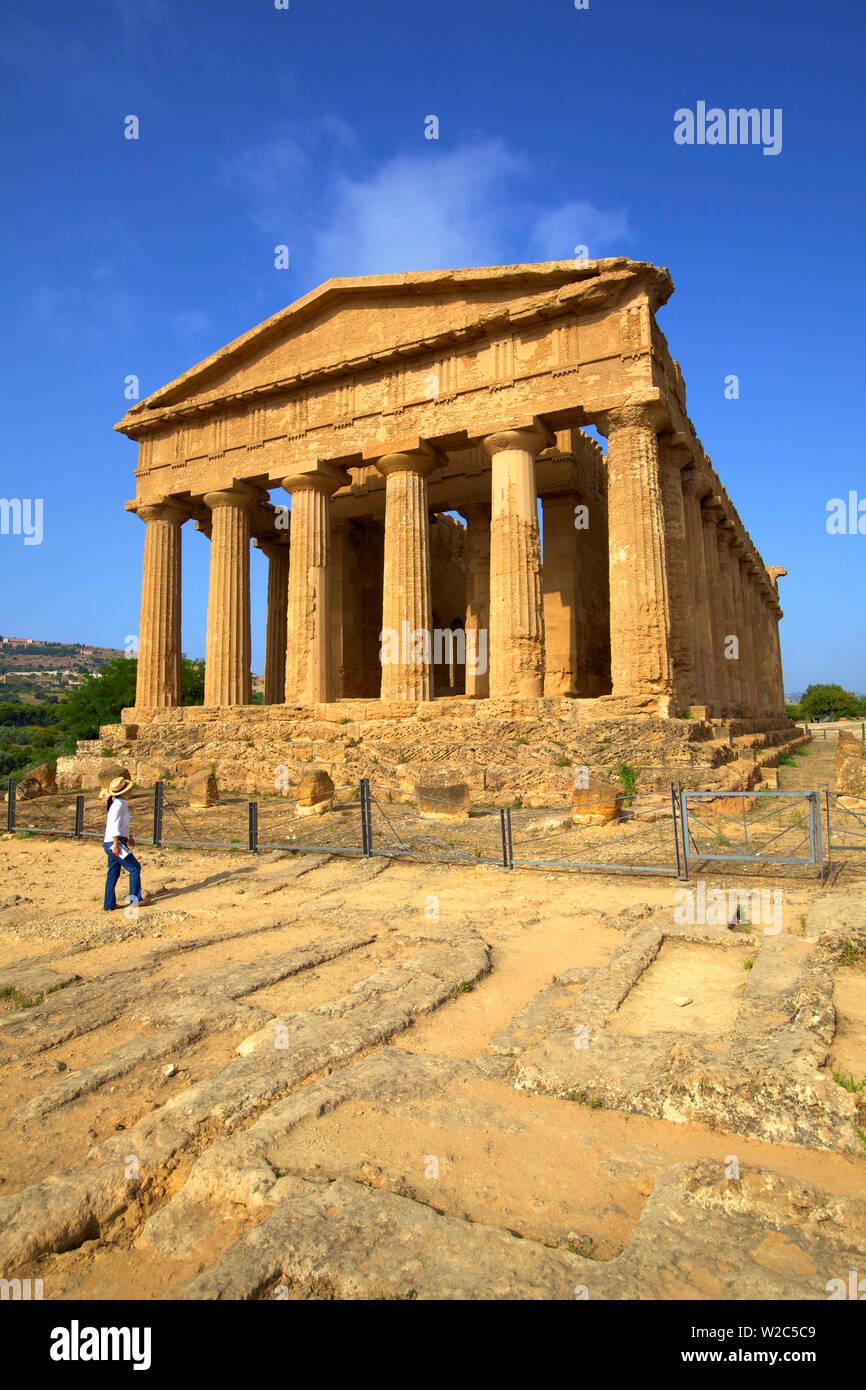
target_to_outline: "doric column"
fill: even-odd
[[[386,479],[386,494],[381,651],[382,670],[381,699],[419,701],[434,699],[431,570],[427,479],[445,460],[433,447],[421,443],[415,448],[378,457],[376,466]]]
[[[263,703],[268,705],[284,703],[285,689],[289,565],[290,555],[288,534],[284,532],[280,538],[259,538],[253,543],[268,558],[268,572]]]
[[[637,405],[606,412],[601,428],[608,434],[608,503],[612,687],[614,696],[653,695],[673,697],[674,685],[664,523],[660,485],[657,428],[663,417],[653,405]]]
[[[772,635],[772,629],[775,619],[771,604],[770,586],[763,566],[758,566],[755,577],[756,603],[755,610],[761,692],[762,714],[767,715],[774,713],[773,684],[773,667],[774,657]]]
[[[691,595],[694,612],[693,626],[695,671],[698,703],[704,706],[710,716],[719,713],[719,696],[713,668],[713,638],[701,511],[701,498],[710,492],[710,487],[693,464],[682,471],[681,478],[686,534],[689,560],[688,567]]]
[[[725,514],[718,527],[719,562],[725,627],[723,652],[727,674],[731,713],[742,715],[745,703],[742,673],[742,650],[744,637],[737,599],[735,571],[738,576],[738,563],[732,547],[734,543],[734,527]],[[736,638],[736,646],[731,642],[731,638]]]
[[[710,665],[712,677],[713,697],[722,716],[731,713],[732,698],[729,671],[729,663],[725,659],[725,640],[728,630],[720,564],[720,552],[718,526],[725,514],[714,495],[705,498],[700,502],[712,640]]]
[[[250,591],[249,578],[250,510],[259,500],[258,493],[238,487],[206,493],[203,500],[211,511],[211,544],[205,668],[205,706],[222,706],[251,703],[250,645]]]
[[[772,593],[770,601],[770,638],[769,645],[770,689],[771,709],[774,714],[785,715],[784,679],[782,662],[779,624],[783,615],[778,596],[778,578],[787,575],[787,570],[777,566],[765,566],[772,585]]]
[[[765,582],[759,610],[760,634],[760,659],[764,712],[769,715],[776,712],[775,686],[776,649],[773,630],[776,626],[776,617],[773,607],[772,600]]]
[[[745,686],[746,711],[749,716],[755,716],[758,712],[759,701],[756,638],[751,599],[751,574],[753,563],[746,544],[742,544],[738,554],[738,573],[740,604],[742,618],[745,648],[743,667]]]
[[[181,528],[187,514],[176,505],[166,502],[137,505],[135,511],[145,524],[145,533],[136,689],[136,708],[178,706],[181,701]]]
[[[346,483],[345,473],[333,466],[322,462],[311,469],[283,478],[282,485],[291,495],[291,538],[287,606],[287,632],[285,678],[285,701],[291,704],[328,703],[331,692],[330,669],[331,663],[329,617],[330,501],[333,493]]]
[[[490,694],[492,698],[515,696],[529,698],[542,696],[544,683],[544,630],[542,592],[540,535],[538,522],[535,459],[539,451],[555,442],[555,437],[542,422],[534,420],[526,426],[501,430],[483,436],[482,443],[491,460],[490,595]]]
[[[662,439],[660,443],[659,475],[664,526],[664,544],[671,630],[671,651],[674,668],[674,685],[677,704],[680,710],[688,710],[697,700],[697,677],[695,655],[695,579],[691,570],[682,485],[682,470],[690,461],[688,450],[682,445]]]
[[[477,503],[460,509],[467,523],[465,554],[466,576],[466,610],[465,627],[467,656],[466,673],[466,696],[487,699],[489,692],[489,621],[490,599],[490,540],[491,508],[489,503]],[[471,652],[473,663],[468,659]]]
[[[545,497],[542,502],[544,541],[542,568],[545,655],[544,694],[551,697],[575,695],[585,666],[581,595],[579,589],[578,538],[575,528],[576,494],[563,497]]]

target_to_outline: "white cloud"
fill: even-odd
[[[587,245],[592,258],[622,253],[632,235],[626,211],[605,210],[586,198],[540,204],[534,194],[539,180],[526,156],[495,138],[478,137],[452,150],[420,139],[418,153],[402,153],[361,169],[363,151],[350,128],[336,119],[320,119],[304,127],[288,127],[271,140],[245,150],[221,169],[221,180],[241,193],[253,224],[274,244],[289,245],[293,269],[308,288],[330,277],[571,258],[577,245]]]
[[[185,338],[195,337],[207,330],[213,328],[213,321],[207,313],[200,310],[185,310],[169,315],[169,322],[172,329],[177,336]]]
[[[625,246],[633,237],[626,211],[606,211],[587,201],[572,201],[541,213],[533,227],[531,241],[534,259],[567,259],[575,255],[576,247],[587,246],[589,260],[625,253]]]

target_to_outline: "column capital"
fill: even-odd
[[[482,501],[461,505],[455,509],[468,523],[474,521],[489,521],[491,517],[491,501]]]
[[[287,530],[253,538],[252,544],[270,559],[290,547],[289,533]]]
[[[417,447],[389,452],[380,456],[374,460],[377,469],[385,478],[394,473],[409,472],[428,477],[447,462],[447,457],[433,445],[421,442]]]
[[[695,463],[691,463],[682,468],[681,479],[684,493],[689,496],[697,498],[698,502],[712,494],[712,487],[700,468]]]
[[[702,518],[707,520],[713,526],[720,527],[722,522],[727,519],[725,510],[721,503],[721,499],[714,493],[702,499],[700,504],[701,508]]]
[[[766,573],[769,577],[775,591],[778,593],[778,578],[787,576],[787,570],[783,567],[767,565],[765,568]]]
[[[682,472],[694,466],[694,452],[691,442],[686,435],[676,432],[660,436],[659,443],[662,460],[677,465]]]
[[[556,445],[556,434],[540,417],[520,417],[512,421],[494,422],[487,426],[474,430],[470,438],[480,444],[485,453],[489,455],[509,450],[519,450],[536,456],[543,450]]]
[[[670,419],[666,405],[661,400],[650,400],[625,403],[594,414],[593,421],[601,431],[609,437],[613,431],[632,428],[644,429],[657,435],[669,425]]]
[[[203,499],[206,506],[212,511],[221,507],[231,506],[251,509],[258,506],[263,500],[261,490],[241,484],[236,484],[231,487],[212,491],[204,494]]]
[[[311,465],[303,465],[280,481],[282,486],[289,494],[305,490],[316,491],[329,496],[348,484],[349,479],[344,469],[327,461],[317,461]]]
[[[176,500],[169,497],[148,502],[129,502],[125,503],[125,509],[136,514],[142,521],[147,522],[156,520],[168,522],[172,524],[182,525],[189,518],[189,512]]]

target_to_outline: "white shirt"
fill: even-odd
[[[128,804],[121,798],[114,798],[108,810],[104,838],[107,843],[117,837],[129,838],[130,814]]]

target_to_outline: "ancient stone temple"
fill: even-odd
[[[455,722],[525,719],[579,722],[688,717],[713,741],[712,721],[735,719],[765,730],[785,725],[776,569],[765,567],[687,417],[683,378],[654,317],[674,288],[665,268],[620,258],[330,280],[137,404],[115,428],[137,441],[136,497],[126,505],[145,525],[137,706],[123,717],[130,732],[218,720],[267,719],[297,745],[299,725],[309,723],[300,758],[324,756],[314,736],[325,725],[439,717]],[[210,547],[205,710],[178,709],[181,605],[181,528],[189,521]],[[265,711],[250,705],[251,616],[266,630]],[[250,544],[263,550],[269,565],[267,614],[250,615]],[[607,438],[607,456],[585,428]]]

